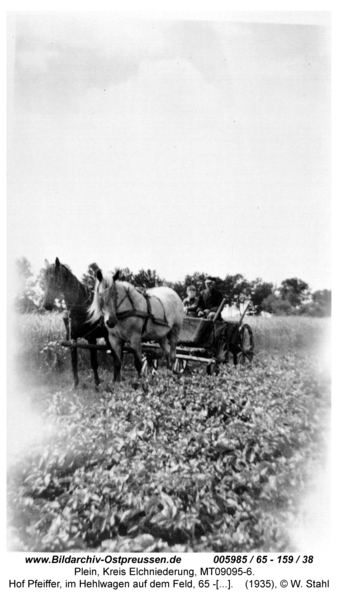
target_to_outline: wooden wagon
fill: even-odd
[[[189,362],[205,364],[208,375],[218,371],[220,365],[229,362],[231,353],[235,365],[243,364],[247,361],[251,362],[254,354],[254,343],[252,330],[249,325],[243,322],[249,303],[248,303],[238,322],[218,320],[224,303],[221,304],[213,320],[188,316],[184,318],[183,325],[179,338],[174,369],[175,373],[183,373]],[[146,343],[142,345],[144,353],[143,370],[144,375],[157,368],[158,360],[161,355],[161,349],[157,344]]]

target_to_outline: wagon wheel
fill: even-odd
[[[253,359],[254,351],[253,353],[254,347],[253,334],[251,329],[248,324],[244,324],[242,328],[240,329],[238,339],[236,351],[237,361],[239,364],[243,364],[247,361],[251,362]]]
[[[141,375],[145,377],[149,376],[150,375],[154,375],[156,371],[158,368],[158,359],[153,359],[150,357],[144,356],[142,360],[142,364]]]
[[[226,336],[222,336],[218,341],[216,347],[216,357],[217,363],[228,363],[229,361],[229,344],[228,340]]]
[[[173,371],[174,369],[174,373],[179,374],[183,374],[187,367],[188,363],[188,361],[184,359],[178,358],[175,361]]]

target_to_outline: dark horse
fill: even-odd
[[[79,338],[84,338],[91,344],[96,344],[97,338],[104,338],[109,346],[108,332],[101,319],[98,319],[94,322],[88,322],[88,309],[92,301],[92,296],[88,290],[72,273],[69,268],[64,265],[56,257],[55,264],[50,264],[46,259],[46,268],[44,278],[44,294],[43,305],[46,310],[52,310],[54,307],[54,299],[63,295],[67,310],[64,314],[63,318],[67,334],[67,340],[75,341]],[[71,347],[71,361],[75,387],[79,384],[78,370],[78,363],[77,346]],[[97,353],[96,349],[90,349],[91,365],[94,373],[95,383],[97,387],[99,385]]]

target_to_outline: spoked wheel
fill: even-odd
[[[187,367],[188,363],[188,361],[184,359],[178,358],[175,360],[174,367],[174,373],[179,374],[183,374]]]
[[[153,359],[149,357],[145,356],[144,356],[142,360],[142,366],[141,375],[145,377],[147,377],[155,374],[158,368],[158,359]]]
[[[244,324],[239,333],[239,337],[237,349],[237,363],[244,364],[253,360],[254,352],[254,347],[253,334],[251,329],[248,324]]]

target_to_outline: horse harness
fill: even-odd
[[[134,316],[139,317],[144,319],[144,323],[142,329],[142,334],[146,331],[147,324],[150,319],[155,324],[161,325],[170,328],[167,319],[162,319],[158,318],[153,314],[150,301],[151,297],[146,290],[142,291],[136,290],[145,298],[147,306],[147,312],[139,310],[134,307],[134,304],[129,292],[129,289],[125,289],[126,295],[116,307],[116,316],[118,320],[120,320]],[[129,299],[132,308],[119,313],[117,312],[119,307],[122,304],[126,297]],[[164,307],[160,299],[158,297],[157,299],[161,304],[165,315]]]

